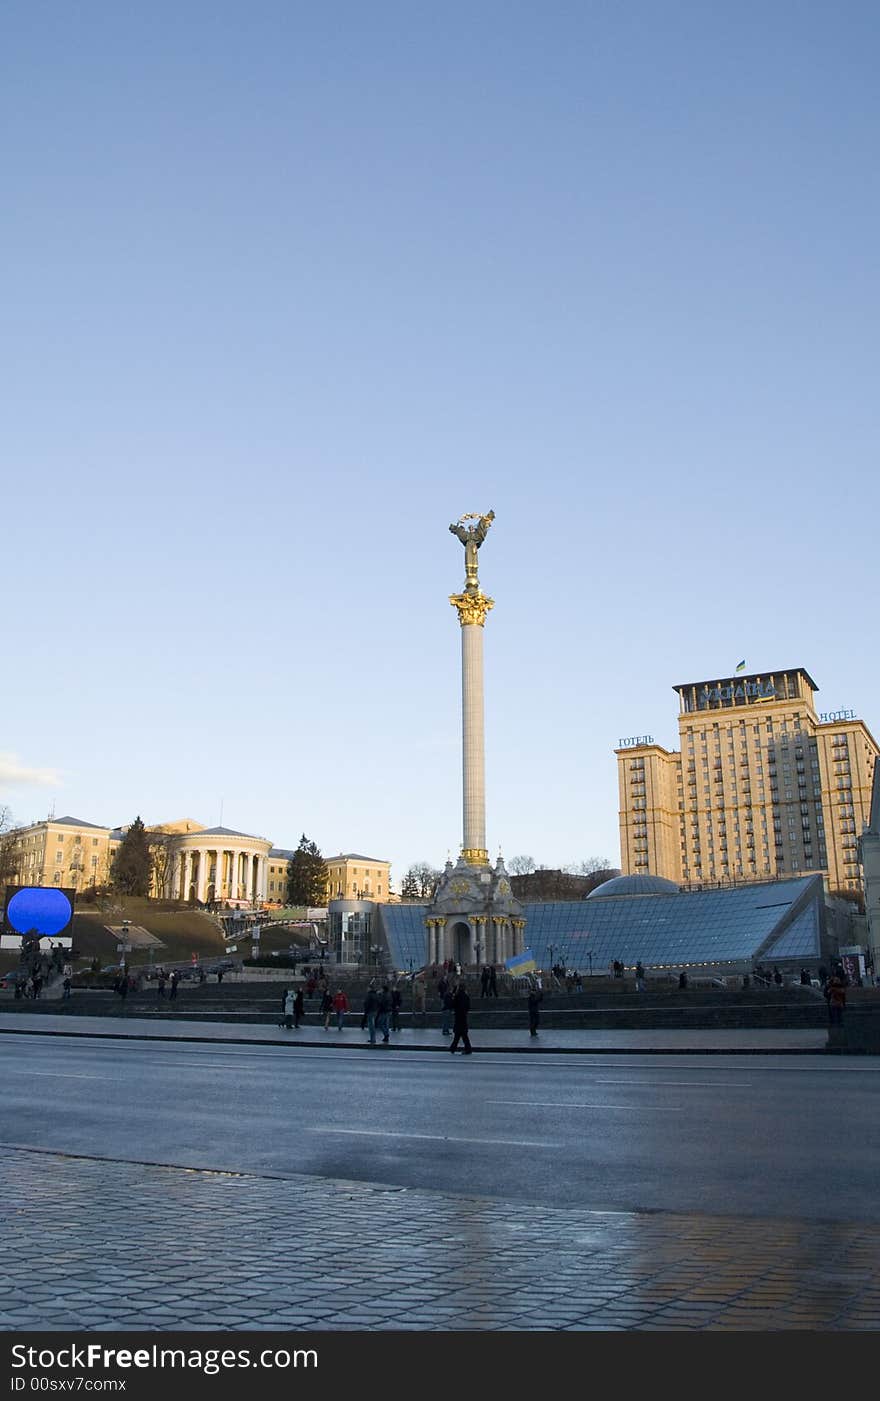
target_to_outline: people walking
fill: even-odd
[[[333,997],[333,1008],[336,1016],[337,1028],[341,1032],[344,1028],[345,1016],[349,1009],[349,1002],[347,996],[341,987],[338,987]]]
[[[63,985],[63,999],[69,999],[71,995],[71,988],[72,984],[70,974],[64,976]],[[18,991],[18,987],[16,987],[16,991]]]
[[[636,991],[642,993],[645,989],[645,970],[640,960],[636,964],[635,971]]]
[[[302,987],[299,987],[296,992],[293,1003],[294,1027],[298,1029],[304,1017],[304,997]]]
[[[441,1035],[446,1036],[450,1035],[454,1012],[454,996],[452,988],[447,985],[442,1000],[441,1027]]]
[[[284,993],[282,999],[282,1019],[281,1026],[288,1030],[292,1029],[294,1013],[294,994],[292,988],[287,988]]]
[[[173,969],[171,974],[170,981],[170,990],[169,999],[172,1000],[176,999],[179,980],[179,975],[176,969]]]
[[[543,998],[543,991],[534,983],[529,990],[527,1001],[528,1005],[529,1029],[530,1037],[537,1037],[538,1033],[539,1015],[539,1008]]]
[[[400,1020],[400,1012],[402,1001],[402,995],[399,988],[396,984],[391,991],[391,1030],[398,1033],[401,1029]]]
[[[457,985],[453,997],[453,1039],[449,1048],[451,1053],[455,1053],[460,1039],[463,1045],[463,1054],[468,1055],[472,1053],[468,1029],[468,1015],[470,1007],[470,998],[464,982],[460,981]]]
[[[163,968],[160,968],[157,975],[157,998],[165,999],[165,986],[167,978],[167,974]]]
[[[333,998],[328,989],[325,988],[321,999],[320,1008],[320,1012],[323,1017],[323,1028],[329,1030],[331,1017],[333,1010]]]
[[[489,968],[489,979],[488,990],[489,996],[497,998],[498,996],[496,970],[493,964]]]
[[[484,965],[481,972],[480,979],[480,998],[483,999],[489,997],[489,984],[490,978],[488,965]]]
[[[378,1008],[376,1016],[375,1028],[381,1032],[383,1043],[389,1043],[389,1021],[391,1010],[391,994],[387,984],[383,984],[378,996]]]
[[[374,983],[370,982],[365,997],[363,1007],[363,1017],[362,1026],[366,1026],[369,1036],[369,1044],[376,1045],[376,1024],[379,1007],[379,998]]]
[[[842,1025],[844,1011],[846,1003],[846,980],[842,970],[838,968],[832,974],[826,983],[824,994],[827,1000],[829,1020],[829,1025],[836,1026]]]

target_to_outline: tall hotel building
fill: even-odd
[[[867,727],[850,711],[816,713],[813,696],[818,687],[805,670],[798,669],[678,685],[680,753],[666,750],[647,735],[620,741],[616,752],[619,774],[621,867],[625,874],[657,874],[684,886],[749,881],[821,872],[830,891],[860,891],[858,839],[870,813],[873,770],[879,747]]]

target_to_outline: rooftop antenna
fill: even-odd
[[[53,797],[50,807],[47,820],[51,821],[54,820],[55,814],[55,800]]]

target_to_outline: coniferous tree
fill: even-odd
[[[327,865],[317,845],[303,834],[297,849],[288,865],[288,902],[292,905],[311,907],[319,907],[325,903],[327,896]]]
[[[139,815],[130,826],[118,848],[112,868],[112,883],[116,889],[125,894],[136,896],[147,896],[150,892],[152,878],[153,862],[150,840]]]
[[[427,862],[418,862],[411,865],[404,876],[401,888],[401,898],[427,900],[433,898],[441,873]]]
[[[419,882],[412,866],[406,873],[402,881],[400,893],[402,899],[412,900],[416,900],[420,898],[420,893]]]

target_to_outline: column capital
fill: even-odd
[[[472,593],[465,593],[449,596],[450,604],[457,608],[460,625],[464,627],[470,625],[483,626],[487,614],[494,606],[494,600],[482,593],[482,590]]]

